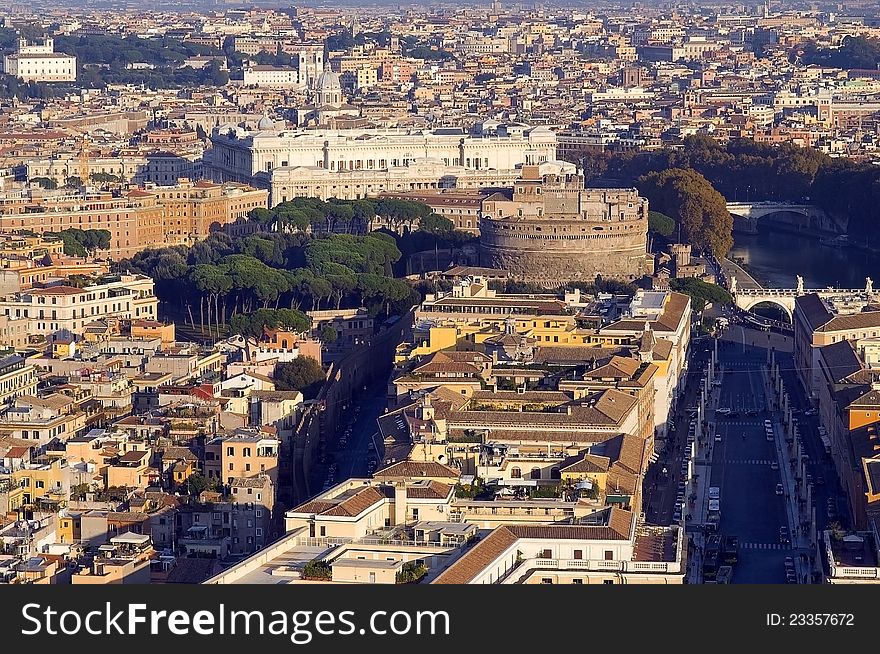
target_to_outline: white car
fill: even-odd
[[[775,493],[778,495],[783,495],[784,493],[784,488],[782,484],[778,483],[776,486]]]
[[[721,434],[716,433],[714,438],[715,442],[720,442],[722,441],[722,437]]]

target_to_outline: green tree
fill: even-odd
[[[674,220],[668,216],[657,211],[649,211],[648,222],[648,226],[650,230],[665,237],[669,237],[674,233],[676,224]]]
[[[300,356],[292,361],[277,364],[274,373],[275,388],[282,391],[301,391],[306,399],[311,399],[315,397],[325,380],[325,374],[320,364],[314,359],[304,356]]]
[[[681,228],[684,240],[703,251],[711,252],[718,258],[726,255],[733,243],[732,230],[732,218],[727,210],[725,198],[699,173],[694,170],[673,168],[659,173],[651,173],[639,179],[639,189],[657,210],[672,217]]]
[[[328,324],[324,326],[321,330],[319,337],[322,342],[327,345],[335,343],[338,339],[338,333],[336,329],[332,326]]]
[[[332,568],[326,561],[312,560],[305,564],[302,574],[303,578],[309,580],[328,580],[332,579]]]
[[[708,283],[696,278],[670,279],[670,288],[674,291],[686,294],[691,298],[692,305],[692,309],[697,312],[702,311],[708,303],[727,305],[731,304],[733,300],[730,294],[724,289],[717,285]]]

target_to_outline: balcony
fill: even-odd
[[[662,574],[681,574],[681,566],[679,562],[651,562],[616,560],[590,560],[576,559],[568,560],[535,558],[524,561],[512,571],[501,583],[506,584],[517,584],[522,582],[529,573],[545,570],[606,573],[611,572],[647,574],[645,573]]]

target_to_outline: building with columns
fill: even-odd
[[[382,129],[368,128],[341,130],[321,129],[299,130],[252,130],[231,126],[220,126],[213,131],[210,163],[206,163],[207,174],[216,181],[234,181],[267,187],[271,171],[279,167],[302,167],[336,171],[375,171],[378,175],[391,168],[406,167],[421,159],[437,160],[447,166],[458,166],[469,171],[511,171],[525,164],[535,165],[556,159],[557,138],[555,133],[543,126],[501,125],[488,133],[477,131],[469,133],[457,128],[417,129]]]

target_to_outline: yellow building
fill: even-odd
[[[55,460],[48,464],[32,465],[22,470],[15,470],[12,475],[13,483],[9,493],[8,500],[9,511],[16,511],[23,508],[34,507],[50,508],[62,505],[68,501],[70,486],[70,470],[63,460]]]
[[[81,513],[77,511],[69,511],[65,509],[57,514],[57,530],[58,542],[66,544],[71,544],[80,542],[81,538]]]
[[[176,340],[175,326],[174,322],[165,324],[154,320],[133,320],[130,327],[131,338],[149,340],[157,338],[161,338],[162,350],[174,344]]]

